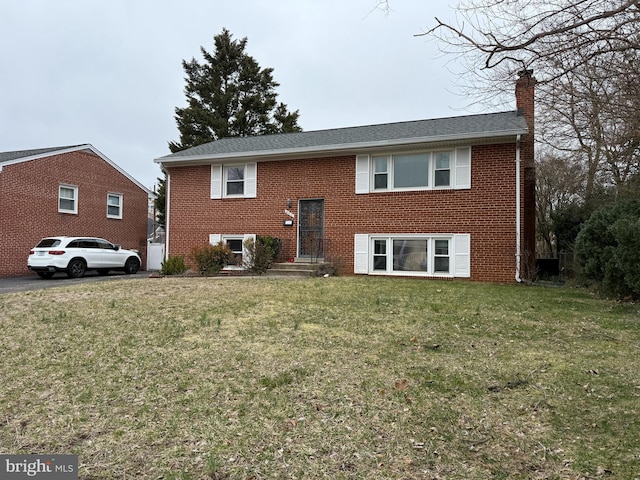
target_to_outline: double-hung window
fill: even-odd
[[[107,218],[118,219],[122,219],[122,194],[110,193],[107,196]]]
[[[242,166],[229,166],[224,168],[225,184],[225,196],[240,196],[244,195],[244,186],[245,168],[243,164]]]
[[[222,239],[226,244],[228,248],[232,251],[233,257],[233,265],[239,266],[243,266],[243,242],[244,237],[239,237],[223,236]]]
[[[78,187],[69,185],[59,185],[58,210],[61,213],[78,214]]]
[[[389,158],[388,156],[373,156],[373,189],[388,189],[388,180]]]
[[[237,164],[225,165],[215,164],[211,166],[211,188],[210,199],[235,198],[255,198],[257,193],[257,163],[247,163],[245,164]]]

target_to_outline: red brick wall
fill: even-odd
[[[472,147],[472,189],[456,190],[355,194],[355,156],[257,163],[257,198],[210,200],[210,166],[169,167],[171,191],[169,255],[188,255],[193,246],[208,244],[209,234],[248,234],[269,235],[283,239],[289,248],[284,256],[295,257],[297,227],[284,227],[286,200],[292,199],[291,211],[297,215],[298,199],[325,199],[325,238],[331,239],[331,255],[341,257],[345,273],[353,273],[354,233],[471,233],[471,279],[479,281],[513,282],[515,275],[515,144],[478,146]]]
[[[139,250],[143,261],[142,269],[146,267],[147,207],[147,193],[101,158],[91,153],[78,151],[5,166],[0,174],[0,276],[28,274],[26,263],[29,252],[43,237],[55,235],[77,236],[81,235],[103,237],[126,248]],[[78,215],[58,213],[58,191],[60,183],[78,186]],[[119,193],[123,195],[123,219],[108,219],[106,215],[107,193]]]

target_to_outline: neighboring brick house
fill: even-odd
[[[243,240],[256,234],[281,238],[285,257],[301,259],[324,255],[341,264],[341,273],[452,278],[468,278],[475,281],[514,282],[525,276],[534,257],[535,212],[533,156],[534,78],[526,71],[516,83],[516,111],[317,131],[242,138],[226,138],[154,160],[167,171],[167,255],[188,255],[193,247],[222,240],[239,252]]]
[[[29,252],[43,237],[57,235],[103,237],[126,248],[139,250],[145,266],[149,191],[91,145],[84,145],[0,153],[0,259],[0,276],[27,274],[27,259]]]

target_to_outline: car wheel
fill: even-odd
[[[86,264],[83,259],[74,259],[68,264],[67,271],[67,275],[71,278],[80,278],[84,276],[86,269]]]
[[[107,269],[98,269],[97,271],[99,275],[104,276],[106,276],[109,272],[109,270]]]
[[[54,273],[55,272],[37,272],[37,275],[42,278],[45,279],[49,279],[53,277]]]
[[[133,274],[137,273],[140,267],[140,262],[137,258],[133,257],[131,257],[126,261],[124,270],[126,274]]]

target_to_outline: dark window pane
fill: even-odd
[[[228,173],[227,180],[231,181],[236,180],[243,180],[244,178],[244,167],[230,167],[227,171]]]
[[[436,240],[435,243],[435,254],[438,255],[448,255],[448,248],[449,244],[448,240]]]
[[[227,185],[227,195],[242,195],[243,193],[244,187],[244,183],[242,182],[228,182]]]
[[[435,186],[449,186],[450,184],[450,171],[448,170],[437,170],[435,173]]]
[[[381,270],[386,271],[387,267],[386,266],[386,256],[374,256],[373,262],[374,264],[373,266],[374,270]]]
[[[444,273],[448,273],[449,271],[449,257],[435,257],[434,262],[434,270],[435,272]]]
[[[242,252],[243,247],[242,245],[243,241],[240,239],[229,239],[231,240],[227,240],[227,244],[230,249],[234,252]]]
[[[375,189],[386,189],[387,187],[387,175],[386,173],[384,174],[377,174],[375,175],[374,186]]]

